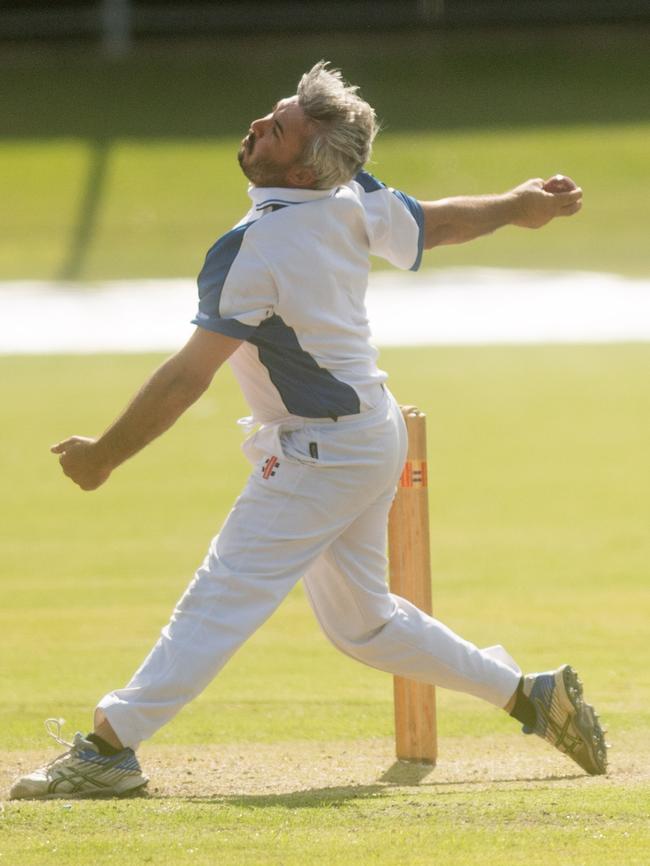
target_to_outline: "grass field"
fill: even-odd
[[[481,646],[501,641],[526,669],[543,669],[569,659],[576,666],[610,729],[612,771],[606,779],[588,779],[543,744],[522,738],[506,715],[461,695],[439,693],[440,764],[432,773],[393,766],[391,679],[335,653],[319,632],[299,587],[201,697],[143,748],[142,759],[152,776],[152,797],[121,802],[5,803],[0,812],[0,863],[194,864],[407,863],[565,864],[591,866],[646,864],[650,835],[650,677],[647,671],[649,458],[648,345],[398,349],[381,353],[395,393],[404,402],[418,401],[429,417],[434,600],[439,618]],[[171,433],[124,467],[98,493],[82,494],[62,477],[47,445],[69,433],[93,434],[103,427],[159,359],[152,356],[0,357],[3,424],[0,433],[0,470],[4,483],[1,565],[0,783],[5,791],[14,773],[56,753],[45,741],[41,721],[51,714],[67,718],[69,732],[88,729],[93,702],[106,690],[125,681],[152,643],[247,474],[234,421],[245,409],[227,372]]]
[[[196,273],[212,240],[238,220],[247,206],[244,179],[234,161],[237,145],[252,119],[268,111],[279,95],[292,93],[300,73],[323,55],[339,65],[376,107],[386,131],[379,137],[372,169],[389,183],[424,199],[505,190],[528,177],[563,172],[573,175],[585,188],[585,208],[569,226],[562,221],[539,233],[508,230],[470,245],[434,251],[425,255],[425,266],[478,265],[575,268],[643,275],[650,273],[646,248],[650,170],[646,156],[650,119],[648,107],[647,29],[596,29],[392,35],[382,41],[381,62],[377,54],[377,36],[358,34],[192,43],[175,50],[149,45],[122,64],[109,63],[94,52],[77,48],[6,50],[0,59],[6,106],[0,121],[0,167],[7,206],[0,217],[0,279],[184,276]]]

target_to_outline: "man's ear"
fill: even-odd
[[[304,166],[293,166],[287,170],[287,179],[292,186],[299,188],[304,188],[309,189],[314,187],[316,176],[312,168]]]

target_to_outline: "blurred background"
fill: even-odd
[[[531,176],[569,173],[585,188],[585,209],[569,228],[560,221],[539,234],[506,231],[467,246],[437,250],[425,256],[424,267],[480,266],[577,269],[641,276],[648,275],[649,87],[650,4],[645,0],[429,0],[361,2],[153,2],[149,0],[24,0],[0,3],[0,68],[4,105],[0,120],[0,168],[4,204],[0,217],[0,280],[99,280],[116,278],[194,276],[200,268],[205,249],[246,210],[246,185],[235,162],[237,145],[252,119],[268,111],[279,95],[291,94],[302,72],[320,58],[330,59],[376,108],[383,125],[371,170],[388,183],[421,198],[501,191]]]

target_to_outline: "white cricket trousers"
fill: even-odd
[[[251,476],[155,646],[126,687],[107,694],[98,705],[123,744],[135,749],[204,689],[243,642],[271,615],[301,577],[310,602],[324,633],[338,649],[369,666],[431,684],[475,695],[497,706],[504,706],[515,691],[522,671],[500,646],[481,650],[405,600],[389,592],[386,583],[386,543],[387,517],[406,454],[406,431],[400,410],[389,392],[381,388],[380,406],[360,415],[331,420],[296,419],[264,427],[245,444],[245,451],[255,465]]]

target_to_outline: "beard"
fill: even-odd
[[[241,170],[251,183],[260,187],[281,187],[287,185],[286,180],[287,167],[279,164],[273,160],[260,158],[256,160],[253,154],[256,139],[253,133],[249,133],[243,140],[237,153],[237,157]]]

